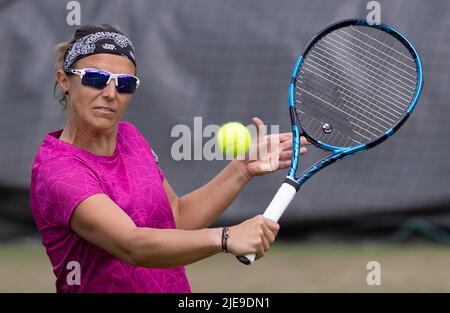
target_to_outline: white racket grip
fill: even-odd
[[[266,209],[263,216],[276,222],[278,222],[281,217],[288,206],[294,197],[297,191],[293,186],[287,183],[283,183],[272,200],[269,205]],[[239,256],[238,259],[241,262],[247,265],[249,265],[253,263],[255,259],[256,255],[255,253],[251,254],[248,254],[244,256]]]

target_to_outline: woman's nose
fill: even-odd
[[[103,97],[110,99],[114,99],[116,96],[116,91],[117,93],[116,87],[116,83],[115,79],[111,79],[109,83],[107,85],[103,90]]]

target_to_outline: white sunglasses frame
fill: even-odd
[[[114,79],[116,88],[118,85],[118,80],[119,76],[127,76],[132,77],[136,79],[136,91],[140,85],[140,79],[137,77],[133,75],[127,74],[114,74],[105,70],[103,70],[95,68],[91,68],[77,69],[69,68],[65,70],[65,71],[76,75],[80,77],[81,80],[86,73],[87,69],[88,70],[96,72],[101,72],[109,74],[109,78],[107,82],[105,87],[110,84],[111,79]]]

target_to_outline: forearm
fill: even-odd
[[[237,196],[244,186],[249,181],[250,177],[242,161],[233,160],[215,177],[205,185],[198,189],[184,196],[179,199],[179,208],[180,224],[177,228],[186,229],[198,229],[210,226],[223,212]]]
[[[213,229],[188,230],[170,229],[136,228],[132,231],[129,240],[129,249],[130,259],[133,265],[158,268],[173,267],[190,264],[221,252],[221,229],[217,228]]]

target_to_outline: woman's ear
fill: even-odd
[[[62,70],[57,70],[56,75],[56,79],[58,82],[58,83],[64,91],[65,92],[67,92],[70,88],[70,82],[66,73]]]

